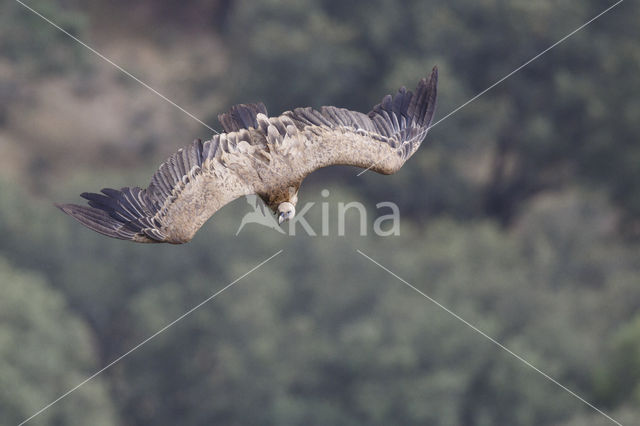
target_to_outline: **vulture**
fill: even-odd
[[[333,165],[348,165],[369,169],[382,174],[394,174],[414,154],[427,134],[434,114],[436,101],[437,71],[435,66],[430,76],[421,80],[413,93],[402,86],[395,95],[388,95],[367,114],[331,106],[298,108],[270,118],[264,104],[238,104],[218,118],[225,131],[204,142],[197,138],[187,148],[180,149],[159,166],[147,188],[125,187],[118,190],[104,187],[100,193],[84,193],[80,196],[88,201],[88,206],[72,204],[56,204],[61,210],[92,230],[110,237],[142,243],[166,243],[179,244],[189,242],[198,230],[216,211],[237,198],[252,194],[259,196],[278,218],[279,224],[294,217],[300,186],[305,177],[317,169]]]

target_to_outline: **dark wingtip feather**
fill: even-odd
[[[427,91],[429,94],[430,102],[430,104],[432,100],[434,104],[437,90],[438,76],[438,70],[437,66],[433,66],[432,72],[427,83]]]
[[[438,66],[434,66],[430,77],[427,86],[427,101],[426,110],[422,119],[423,124],[430,127],[435,111],[437,99]]]
[[[54,203],[55,206],[66,214],[70,216],[84,224],[84,221],[80,218],[85,216],[80,213],[83,209],[87,209],[88,208],[83,206],[72,204],[64,204]]]
[[[62,211],[67,214],[69,214],[69,206],[71,206],[70,204],[66,204],[54,203],[54,206],[61,210]]]
[[[119,223],[112,218],[104,211],[99,209],[72,204],[62,204],[54,203],[54,205],[66,214],[72,217],[88,228],[93,230],[101,234],[114,238],[125,240],[133,240],[135,232],[121,228]]]

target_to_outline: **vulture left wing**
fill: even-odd
[[[311,108],[300,108],[284,113],[282,117],[288,117],[296,123],[297,130],[307,136],[302,140],[305,146],[290,150],[291,155],[296,155],[295,162],[300,174],[305,176],[317,169],[332,165],[351,165],[372,170],[384,174],[391,174],[399,170],[407,159],[417,150],[427,133],[435,110],[437,90],[437,68],[434,68],[429,79],[422,79],[414,92],[408,91],[403,87],[394,96],[388,95],[367,114],[330,106],[315,110]]]

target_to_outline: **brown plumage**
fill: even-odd
[[[414,94],[403,87],[394,96],[388,95],[367,114],[329,106],[315,110],[311,108],[298,108],[269,119],[264,104],[235,105],[228,113],[220,115],[219,120],[226,131],[205,142],[196,139],[189,147],[179,150],[163,163],[154,175],[148,188],[103,189],[101,194],[83,192],[82,197],[88,200],[89,207],[70,204],[57,205],[60,209],[95,231],[111,237],[138,242],[166,242],[175,244],[188,242],[209,217],[224,205],[241,196],[256,193],[283,221],[294,215],[298,190],[304,178],[317,169],[332,165],[352,165],[385,174],[395,173],[418,148],[426,135],[434,113],[436,100],[437,69],[434,68],[429,79],[421,79]]]

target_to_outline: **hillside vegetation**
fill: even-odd
[[[80,192],[127,185],[146,186],[157,165],[172,152],[196,138],[208,139],[213,132],[119,71],[16,2],[6,2],[0,15],[0,356],[0,424],[17,424],[282,248],[278,256],[37,417],[29,424],[164,425],[428,424],[433,425],[599,425],[614,424],[359,254],[360,250],[625,425],[640,417],[640,214],[640,53],[637,2],[624,2],[458,112],[437,123],[416,155],[393,177],[338,166],[315,173],[302,186],[300,203],[316,202],[306,218],[314,229],[322,228],[321,203],[360,201],[368,208],[370,231],[377,203],[390,200],[400,206],[400,236],[360,236],[356,215],[348,215],[346,236],[338,236],[331,216],[329,236],[287,236],[250,223],[236,236],[242,216],[251,208],[241,199],[219,211],[187,246],[137,245],[109,239],[86,230],[54,208],[53,202],[78,202]],[[217,115],[237,103],[263,101],[272,115],[299,106],[335,105],[365,111],[402,84],[410,88],[437,63],[441,74],[436,122],[607,7],[596,1],[457,0],[357,1],[316,0],[118,1],[30,0],[28,4],[218,131]]]

